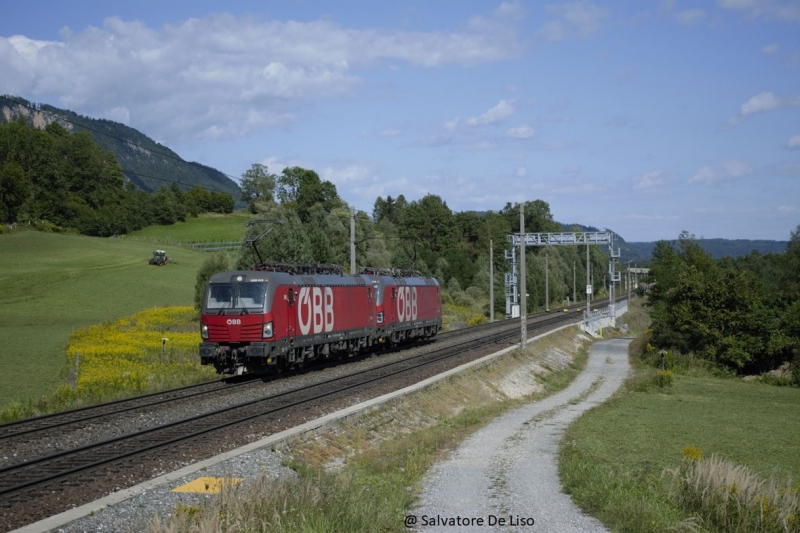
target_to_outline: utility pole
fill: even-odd
[[[521,329],[521,342],[520,344],[521,350],[525,351],[527,343],[526,318],[527,310],[526,277],[526,252],[524,214],[524,202],[520,202],[520,287],[521,309],[520,315]]]
[[[628,305],[630,305],[631,295],[631,282],[630,261],[628,261],[627,281],[628,297]]]
[[[587,241],[586,253],[587,275],[586,281],[587,287],[587,318],[588,320],[588,315],[591,311],[590,307],[591,297],[591,289],[590,268],[590,264],[589,245]]]
[[[545,290],[546,294],[545,311],[549,311],[550,308],[549,303],[549,266],[548,255],[547,253],[545,258],[546,260],[546,285]]]
[[[493,242],[490,238],[490,256],[489,258],[490,262],[489,269],[490,267],[489,286],[489,296],[490,322],[494,322],[494,294],[493,263]]]
[[[350,271],[351,275],[356,275],[356,259],[355,236],[355,210],[354,206],[351,206],[350,227]]]
[[[576,289],[576,262],[577,261],[573,260],[573,303],[577,304]]]

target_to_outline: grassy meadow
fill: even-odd
[[[565,489],[584,510],[600,519],[613,531],[636,532],[662,532],[674,527],[679,531],[800,531],[800,389],[713,375],[694,370],[689,374],[678,371],[663,373],[640,362],[638,356],[632,355],[634,373],[615,398],[585,414],[570,427],[562,443],[560,473]],[[782,518],[774,505],[778,494],[785,499]],[[783,520],[787,528],[773,526]],[[774,488],[768,490],[772,477]]]
[[[124,238],[135,240],[146,240],[152,242],[168,243],[173,242],[189,243],[194,242],[239,241],[244,239],[247,222],[255,217],[247,211],[237,211],[226,215],[211,213],[202,214],[195,218],[189,218],[184,222],[180,222],[167,226],[156,225],[147,227],[132,233]]]
[[[153,244],[113,238],[109,239],[19,230],[0,235],[0,345],[4,346],[0,354],[0,408],[12,402],[28,403],[51,393],[60,385],[66,383],[65,351],[71,335],[82,328],[127,316],[148,308],[168,306],[192,306],[196,272],[207,254],[187,248],[161,246],[177,261],[158,268],[147,264],[154,248]]]

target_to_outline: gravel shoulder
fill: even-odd
[[[591,348],[586,369],[563,391],[513,411],[494,421],[465,441],[451,457],[435,467],[424,482],[419,505],[415,511],[417,531],[482,531],[499,528],[504,531],[530,531],[554,533],[608,531],[599,521],[584,514],[561,489],[558,474],[558,444],[569,424],[587,410],[605,401],[619,388],[629,371],[627,350],[629,338],[597,342]],[[464,519],[470,520],[471,525],[464,526]]]

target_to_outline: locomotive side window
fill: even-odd
[[[294,292],[292,288],[289,288],[288,291],[288,300],[289,306],[292,306],[293,305],[294,297]]]

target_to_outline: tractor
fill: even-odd
[[[149,264],[152,265],[161,266],[165,264],[170,260],[165,251],[161,250],[157,250],[153,252],[153,257],[149,260]]]

